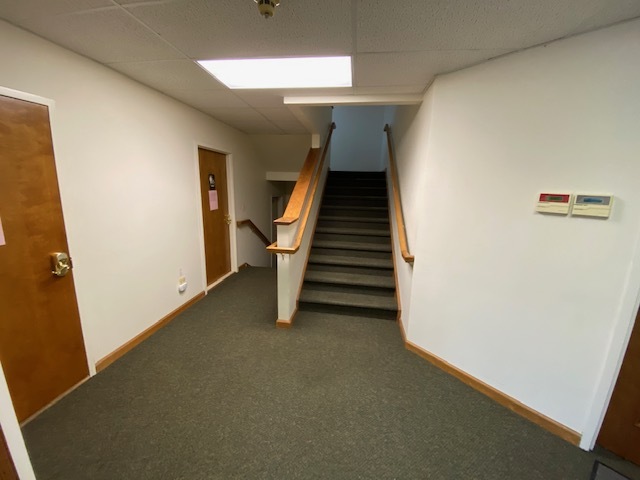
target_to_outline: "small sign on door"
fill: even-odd
[[[218,203],[218,193],[216,189],[215,175],[211,173],[208,175],[209,189],[209,203],[210,211],[217,210],[219,208]]]
[[[211,190],[207,193],[209,193],[209,203],[210,211],[213,211],[218,209],[218,194],[217,190]]]

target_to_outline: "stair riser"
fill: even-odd
[[[371,217],[364,218],[356,216],[352,217],[343,216],[339,216],[325,215],[321,214],[319,217],[319,222],[347,222],[351,224],[370,223],[375,223],[378,227],[389,228],[389,222],[388,218],[384,217],[379,218]]]
[[[316,241],[325,243],[330,242],[330,243],[334,242],[340,244],[347,244],[349,245],[348,249],[380,251],[390,251],[391,245],[390,237],[365,236],[359,235],[349,235],[330,233],[317,233],[314,238],[314,244]],[[341,248],[337,246],[330,247],[331,248]]]
[[[383,198],[387,198],[387,193],[386,188],[360,187],[354,187],[346,186],[342,187],[334,186],[327,186],[325,190],[325,195],[333,195],[356,196],[375,196]]]
[[[315,232],[322,233],[332,234],[349,235],[365,235],[375,237],[383,237],[390,238],[390,234],[384,231],[376,230],[350,229],[338,228],[322,227],[318,227]]]
[[[328,265],[362,267],[367,267],[379,269],[386,269],[393,270],[393,264],[391,260],[387,261],[354,257],[342,257],[320,258],[311,255],[309,261],[310,263]]]
[[[397,320],[397,312],[382,310],[359,308],[352,308],[341,306],[335,306],[312,303],[300,302],[299,305],[299,311],[313,312],[321,314],[342,315],[346,317],[350,316],[393,321]]]
[[[318,220],[299,301],[299,308],[323,309],[339,313],[365,315],[370,317],[393,318],[397,317],[397,301],[395,295],[395,281],[391,251],[390,231],[385,173],[361,172],[338,172],[330,171]]]
[[[339,178],[328,178],[327,182],[326,184],[327,188],[332,187],[363,187],[382,188],[386,188],[386,179],[361,179],[354,181],[349,179]]]
[[[384,179],[387,173],[383,172],[366,172],[346,171],[330,170],[329,175],[331,179],[335,178],[354,179]]]
[[[366,221],[370,219],[377,222],[382,221],[388,223],[389,219],[387,209],[381,209],[372,210],[362,209],[345,209],[328,206],[322,208],[320,211],[320,219],[324,216],[346,218],[346,221]]]
[[[387,290],[393,291],[395,288],[395,284],[393,278],[387,278],[379,279],[370,275],[363,275],[356,278],[342,278],[338,277],[326,278],[315,276],[313,271],[311,272],[308,271],[305,277],[305,284],[307,285],[316,283],[319,284],[321,283],[331,285],[341,285],[349,287],[366,287],[374,289]]]
[[[357,299],[351,300],[341,297],[326,295],[312,297],[309,294],[308,298],[301,297],[299,302],[339,306],[354,308],[372,308],[378,310],[384,310],[393,312],[397,312],[397,308],[391,302],[383,307],[379,307],[371,303],[367,299],[359,300]]]
[[[346,273],[364,275],[370,275],[384,279],[388,281],[394,278],[393,272],[388,270],[381,270],[369,268],[345,267],[329,265],[325,265],[309,264],[307,268],[307,272],[313,271],[324,272]]]
[[[359,244],[354,244],[351,242],[344,242],[340,243],[332,242],[325,242],[318,240],[313,242],[313,248],[319,248],[327,250],[351,250],[355,252],[376,253],[391,253],[391,245],[368,245],[364,248]]]
[[[355,228],[367,230],[385,230],[388,234],[390,230],[388,222],[387,223],[377,222],[367,222],[366,219],[360,219],[363,220],[359,222],[347,221],[342,221],[326,220],[320,217],[317,226],[324,228]]]
[[[332,242],[314,241],[313,248],[332,249],[350,250],[357,251],[380,252],[383,253],[391,253],[392,250],[390,246],[380,245],[369,245],[366,247],[362,247],[356,244],[351,245],[347,242],[340,243]]]
[[[346,207],[360,206],[367,207],[388,207],[387,198],[366,198],[354,197],[332,196],[325,196],[322,204],[322,208],[338,205]]]

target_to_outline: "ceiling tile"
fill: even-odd
[[[280,93],[275,93],[271,90],[235,90],[236,95],[245,101],[249,105],[253,107],[280,107],[284,105],[283,100],[284,95]]]
[[[142,62],[120,63],[109,64],[109,66],[132,78],[159,90],[165,92],[169,90],[226,90],[227,88],[205,71],[197,64],[191,60],[173,60]]]
[[[238,108],[212,107],[207,109],[209,113],[217,117],[222,117],[234,120],[261,121],[267,121],[265,117],[256,110],[250,107]]]
[[[270,133],[279,134],[284,133],[279,127],[272,122],[268,120],[261,114],[254,109],[250,108],[211,108],[206,110],[210,115],[227,124],[247,133]]]
[[[206,112],[216,108],[229,109],[237,108],[241,110],[252,110],[244,101],[239,98],[230,90],[168,90],[165,93],[187,104]]]
[[[256,4],[252,0],[232,1],[186,0],[185,1],[153,4],[132,5],[126,7],[130,12],[188,56],[195,59],[240,58],[292,55],[332,55],[350,53],[352,48],[351,20],[350,16],[351,10],[350,3],[342,0],[307,0],[283,1],[272,19],[265,19],[259,15]]]
[[[147,29],[119,7],[104,9],[45,18],[36,18],[25,20],[22,26],[33,32],[69,49],[103,63],[130,62],[144,60],[163,60],[179,58],[183,56],[152,32]]]
[[[272,124],[266,123],[258,123],[254,124],[249,122],[242,122],[234,126],[235,128],[248,134],[270,134],[281,135],[285,133],[279,128]]]
[[[284,131],[289,132],[292,130],[297,130],[301,129],[305,131],[304,127],[290,110],[288,107],[283,106],[279,108],[257,108],[256,110],[268,119],[268,120],[276,125]]]
[[[44,17],[62,14],[67,14],[80,11],[103,7],[113,7],[113,3],[109,0],[59,0],[55,1],[49,0],[21,0],[17,1],[8,1],[0,2],[0,18],[7,19],[13,23],[20,24],[20,20],[32,17]]]
[[[224,116],[226,122],[251,133],[298,133],[305,128],[283,105],[283,97],[406,94],[421,94],[434,75],[460,69],[501,54],[640,16],[640,0],[397,0],[284,0],[272,19],[266,20],[258,15],[257,7],[252,0],[0,0],[0,17],[74,51],[103,63],[133,78],[214,116]],[[350,54],[356,50],[354,88],[336,89],[229,90],[187,59]]]
[[[358,87],[376,86],[423,85],[423,90],[436,74],[451,72],[508,52],[505,50],[461,50],[459,51],[438,51],[358,54],[355,61],[356,81]]]
[[[483,1],[450,0],[358,0],[357,45],[358,52],[390,52],[416,50],[462,49],[518,49],[543,43],[569,35],[586,31],[640,15],[640,2],[636,0],[622,0],[614,2],[607,0],[490,0]]]

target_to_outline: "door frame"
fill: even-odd
[[[35,479],[35,475],[15,412],[4,374],[0,364],[0,423],[4,432],[8,448],[19,476],[22,479]],[[57,159],[56,138],[57,123],[55,112],[55,100],[0,86],[0,95],[48,107],[49,124],[55,165],[58,171]],[[86,359],[89,371],[89,378],[96,374],[95,364],[89,343],[86,336],[76,290],[76,302],[79,313],[82,336],[85,347]],[[62,192],[60,185],[60,179],[58,176],[58,184],[64,216],[64,204]],[[71,243],[67,230],[65,221],[65,231],[67,235],[67,242]]]
[[[628,345],[640,305],[640,235],[637,235],[632,257],[625,284],[620,296],[620,300],[615,315],[614,324],[610,332],[608,347],[605,357],[604,364],[596,382],[592,399],[591,405],[588,411],[580,443],[580,447],[585,450],[593,450],[606,414]]]
[[[48,107],[49,122],[54,160],[56,171],[58,175],[57,179],[63,216],[65,215],[65,203],[61,179],[59,173],[56,141],[58,125],[55,110],[55,101],[52,99],[4,87],[0,85],[0,95],[41,105]],[[78,310],[80,321],[81,332],[85,348],[86,358],[89,371],[89,379],[97,374],[95,365],[96,361],[91,344],[88,340],[85,329],[77,288],[77,279],[74,274],[74,288],[76,291],[76,303]],[[69,252],[73,251],[73,240],[69,234],[65,218],[65,230]]]
[[[199,221],[198,231],[201,262],[201,289],[206,293],[223,281],[230,275],[238,272],[237,247],[237,240],[236,217],[233,160],[233,154],[211,145],[207,142],[194,142],[194,189]],[[226,160],[225,164],[227,175],[227,190],[229,214],[231,218],[231,223],[229,226],[229,239],[231,270],[229,274],[222,277],[211,285],[207,285],[205,244],[202,203],[202,195],[200,186],[199,149],[207,150],[224,155]]]

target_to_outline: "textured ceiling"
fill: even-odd
[[[307,130],[283,103],[283,96],[348,96],[356,101],[359,95],[378,96],[422,93],[436,74],[457,70],[503,54],[640,16],[640,0],[283,0],[274,17],[265,21],[251,0],[0,0],[0,18],[104,64],[247,133],[303,133]],[[200,59],[333,55],[353,55],[354,84],[353,88],[296,90],[229,90],[193,62]]]

